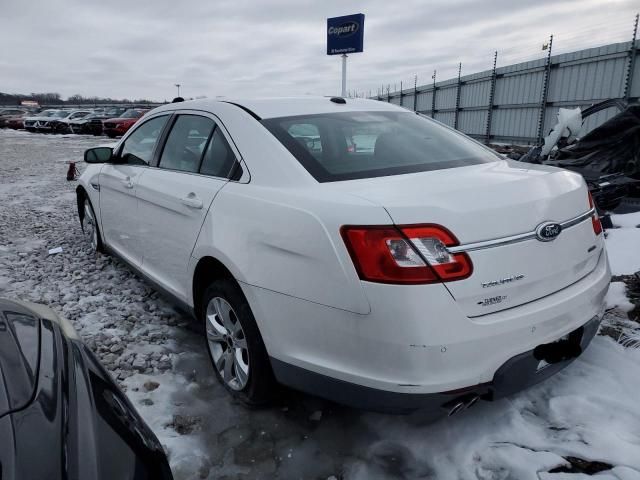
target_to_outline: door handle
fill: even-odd
[[[203,202],[199,199],[196,197],[195,193],[191,192],[187,196],[180,199],[181,203],[187,206],[188,207],[196,209],[202,209],[203,207]]]
[[[131,189],[134,188],[134,185],[130,177],[126,177],[122,182],[125,188]]]

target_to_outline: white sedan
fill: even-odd
[[[599,327],[610,274],[600,223],[582,177],[565,170],[504,160],[477,142],[437,122],[401,108],[377,101],[322,97],[226,101],[200,100],[165,105],[148,112],[115,146],[90,149],[84,155],[88,164],[76,193],[81,224],[95,249],[114,253],[194,315],[206,330],[206,343],[217,377],[234,396],[251,405],[268,401],[277,382],[336,401],[374,410],[408,411],[423,407],[455,413],[477,402],[505,396],[554,374],[582,353]]]

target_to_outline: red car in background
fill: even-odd
[[[128,131],[129,128],[135,124],[137,120],[145,114],[150,109],[141,109],[136,108],[125,111],[119,118],[113,118],[103,121],[103,131],[108,137],[113,138],[117,136],[121,136]]]
[[[0,119],[0,128],[24,129],[24,118],[30,115],[28,112],[22,112],[22,113],[14,115],[9,116],[5,116]]]
[[[25,116],[27,112],[25,110],[17,108],[0,108],[0,128],[4,128],[9,127],[9,121],[14,118],[21,117]]]

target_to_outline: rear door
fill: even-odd
[[[144,272],[179,298],[188,301],[191,282],[186,276],[190,257],[206,215],[216,195],[229,180],[232,170],[238,169],[236,157],[219,122],[215,117],[199,112],[182,111],[175,117],[156,167],[147,169],[141,179],[136,193],[139,200],[140,234],[144,252],[142,267]]]
[[[115,153],[116,162],[105,164],[101,171],[100,178],[100,213],[102,232],[107,245],[135,266],[140,266],[142,262],[142,247],[138,235],[138,201],[136,197],[136,191],[141,174],[146,170],[153,156],[157,141],[170,115],[161,115],[150,119],[139,125],[124,141]]]

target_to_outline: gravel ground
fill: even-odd
[[[233,402],[215,380],[196,324],[181,314],[114,257],[92,254],[80,231],[75,205],[75,182],[65,181],[68,160],[79,161],[85,148],[105,143],[105,139],[79,136],[52,136],[0,130],[0,295],[45,303],[71,320],[82,337],[124,389],[166,447],[176,479],[205,478],[353,479],[432,478],[471,479],[584,478],[584,474],[600,470],[599,480],[640,478],[640,420],[636,410],[640,399],[640,349],[626,348],[607,336],[598,336],[584,356],[551,380],[512,398],[480,406],[451,419],[430,424],[417,415],[397,417],[358,412],[298,393],[284,391],[275,407],[249,410]],[[616,334],[637,335],[637,317],[627,318],[623,285],[611,301],[606,323],[616,325]],[[47,250],[62,246],[62,253],[49,255]]]

